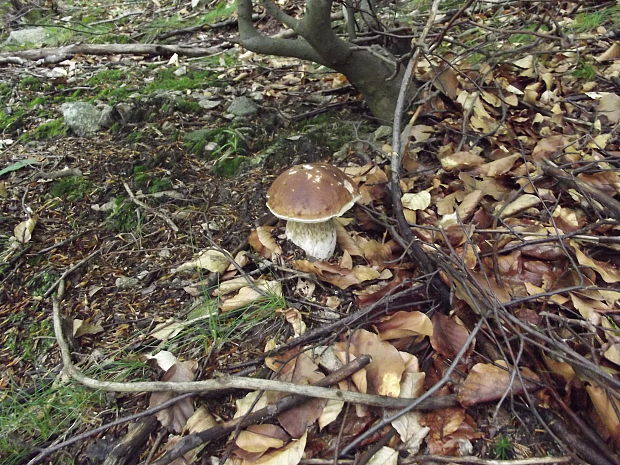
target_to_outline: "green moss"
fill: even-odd
[[[104,84],[114,84],[118,85],[119,82],[125,82],[128,76],[127,70],[115,69],[107,69],[98,72],[87,80],[87,84],[93,86],[98,86]]]
[[[493,451],[496,459],[505,460],[512,458],[513,454],[513,445],[512,441],[508,436],[504,435],[499,435],[495,440],[493,447]]]
[[[197,101],[192,99],[184,98],[178,98],[175,102],[175,109],[183,113],[199,114],[203,112],[203,109]]]
[[[106,219],[106,225],[108,229],[123,232],[134,231],[140,227],[140,218],[136,210],[136,206],[128,199],[124,197],[115,197],[112,208]]]
[[[145,93],[154,92],[160,90],[183,90],[201,88],[210,86],[214,78],[214,72],[207,70],[190,70],[184,75],[180,76],[176,76],[173,69],[163,69],[158,71],[154,81],[150,82],[144,89]]]
[[[47,140],[66,135],[67,130],[61,117],[41,124],[31,131],[20,136],[20,141],[25,142],[31,140]]]
[[[0,133],[13,133],[23,126],[26,114],[25,110],[21,109],[13,109],[12,111],[8,112],[1,108],[0,109]]]
[[[54,197],[58,197],[67,200],[72,201],[80,199],[84,197],[94,189],[92,183],[82,176],[69,176],[58,179],[53,182],[50,189],[50,194]]]

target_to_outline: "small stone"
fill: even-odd
[[[258,106],[254,102],[254,101],[247,97],[238,97],[234,98],[227,109],[227,113],[228,112],[236,116],[249,116],[258,113]]]
[[[377,128],[374,132],[373,136],[375,141],[386,140],[392,136],[393,128],[390,126],[382,125]]]
[[[139,284],[139,280],[136,278],[123,276],[116,279],[115,284],[119,289],[130,289],[135,287]]]
[[[100,123],[102,112],[93,105],[87,102],[81,102],[66,102],[61,105],[61,110],[63,114],[64,122],[75,135],[82,137],[94,134],[101,128]]]

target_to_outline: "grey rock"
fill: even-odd
[[[100,123],[102,112],[93,105],[87,102],[66,102],[61,105],[61,109],[65,123],[74,134],[80,137],[91,135],[98,131],[101,128]]]
[[[232,100],[227,110],[230,113],[236,116],[244,117],[245,116],[249,116],[258,113],[258,106],[254,102],[254,101],[247,97],[237,97]]]
[[[122,276],[118,278],[117,278],[115,282],[115,285],[120,289],[130,289],[136,287],[139,283],[139,279],[131,277]]]
[[[3,45],[22,45],[27,44],[40,47],[46,43],[51,38],[51,34],[44,27],[32,27],[34,28],[29,28],[12,31],[10,33]]]
[[[379,141],[386,140],[392,136],[392,132],[393,130],[391,126],[387,126],[383,125],[381,126],[380,126],[375,130],[373,134],[374,138],[375,141]]]
[[[119,117],[118,113],[112,106],[105,104],[101,106],[99,123],[100,127],[105,128],[110,128],[115,122]]]

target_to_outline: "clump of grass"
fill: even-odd
[[[604,25],[608,22],[611,22],[615,27],[620,21],[620,6],[613,6],[615,7],[605,8],[595,11],[585,13],[581,13],[576,16],[571,28],[576,32],[590,32],[595,30],[599,27]]]
[[[571,73],[575,78],[585,80],[591,80],[595,78],[597,74],[597,68],[591,64],[584,62],[580,62],[575,69]]]
[[[507,460],[511,458],[513,454],[513,445],[512,441],[507,435],[501,435],[496,438],[492,448],[496,459]]]
[[[208,159],[214,161],[212,170],[215,174],[228,177],[233,176],[238,173],[243,163],[247,161],[247,157],[244,154],[246,150],[245,138],[241,132],[234,128],[206,128],[188,133],[185,137],[185,147],[191,152],[197,155],[202,156],[206,155]],[[207,153],[204,152],[209,143],[215,147]]]
[[[15,396],[16,388],[9,388],[9,394],[0,403],[0,455],[3,465],[16,465],[20,463],[31,453],[33,448],[47,444],[55,437],[67,431],[72,425],[86,421],[93,406],[100,404],[102,400],[102,394],[77,385],[55,385],[42,388],[31,393],[21,393]]]
[[[135,205],[128,199],[122,196],[114,198],[112,208],[106,219],[106,225],[109,229],[121,232],[128,232],[136,230],[141,226],[141,220]]]
[[[172,187],[172,182],[167,177],[158,177],[148,173],[147,169],[142,165],[134,166],[133,173],[133,179],[136,186],[142,189],[146,189],[147,192],[151,194],[171,189]]]

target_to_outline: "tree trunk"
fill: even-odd
[[[397,68],[397,62],[389,52],[381,48],[360,47],[346,41],[337,36],[332,27],[331,12],[332,0],[307,0],[305,14],[301,19],[293,18],[281,10],[270,0],[261,0],[267,13],[295,32],[298,37],[291,39],[271,37],[260,33],[254,26],[252,20],[253,7],[251,0],[237,0],[239,32],[241,45],[248,49],[257,53],[294,57],[319,63],[345,75],[351,84],[358,89],[366,101],[373,115],[382,122],[389,123],[393,120],[396,102],[404,70]]]

